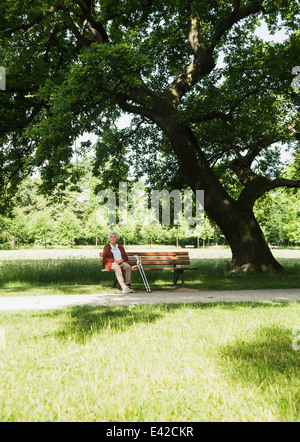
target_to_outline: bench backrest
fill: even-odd
[[[189,265],[190,263],[189,252],[184,251],[182,252],[126,252],[128,257],[128,261],[130,265],[136,265],[136,260],[133,255],[137,255],[141,257],[142,264],[145,266],[152,265],[174,265],[172,266],[181,265]],[[99,252],[101,266],[104,266],[103,256],[103,252]]]

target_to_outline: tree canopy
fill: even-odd
[[[94,170],[102,178],[103,188],[108,187],[125,178],[133,165],[139,173],[148,172],[150,184],[189,186],[192,190],[203,189],[205,193],[205,210],[220,227],[233,250],[233,265],[280,269],[279,265],[272,258],[253,213],[254,202],[265,192],[278,187],[300,187],[299,174],[293,179],[283,176],[279,160],[283,144],[291,149],[299,169],[298,139],[299,135],[299,94],[291,87],[293,66],[300,65],[299,4],[297,0],[168,0],[73,0],[24,0],[3,0],[0,6],[0,60],[6,71],[7,91],[0,91],[1,193],[2,210],[8,208],[10,199],[21,179],[36,167],[40,168],[45,191],[51,191],[60,183],[76,180],[79,170],[71,164],[74,139],[85,132],[94,132],[98,137]],[[263,18],[272,33],[284,25],[289,33],[284,43],[266,43],[256,36],[255,30]],[[131,126],[120,131],[115,124],[123,111],[133,115]],[[224,67],[216,67],[220,52],[224,53]],[[85,143],[81,148],[83,154],[88,147]]]

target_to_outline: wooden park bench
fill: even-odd
[[[135,256],[139,256],[141,260],[143,267],[144,271],[174,271],[174,284],[175,286],[180,275],[181,279],[181,283],[182,287],[184,286],[184,270],[196,270],[198,267],[191,267],[190,264],[189,251],[181,251],[179,252],[126,252],[128,257],[128,263],[132,266],[136,265],[136,260]],[[100,264],[104,267],[103,252],[100,252]],[[116,288],[117,281],[116,276],[114,271],[114,288]],[[100,271],[109,271],[105,268]],[[138,268],[131,269],[134,271],[138,270]]]

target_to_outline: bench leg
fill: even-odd
[[[114,275],[114,282],[113,287],[116,288],[117,288],[117,281],[118,283],[117,279],[115,271],[114,273],[113,271]]]
[[[177,285],[177,281],[179,277],[180,275],[181,277],[181,286],[184,287],[184,274],[183,270],[179,270],[175,269],[174,272],[174,283],[175,287]]]

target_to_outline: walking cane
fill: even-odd
[[[134,258],[136,258],[136,260],[137,264],[132,267],[133,268],[137,267],[138,268],[143,281],[145,287],[147,292],[151,292],[151,290],[148,282],[142,265],[141,259],[142,258],[134,254]]]

